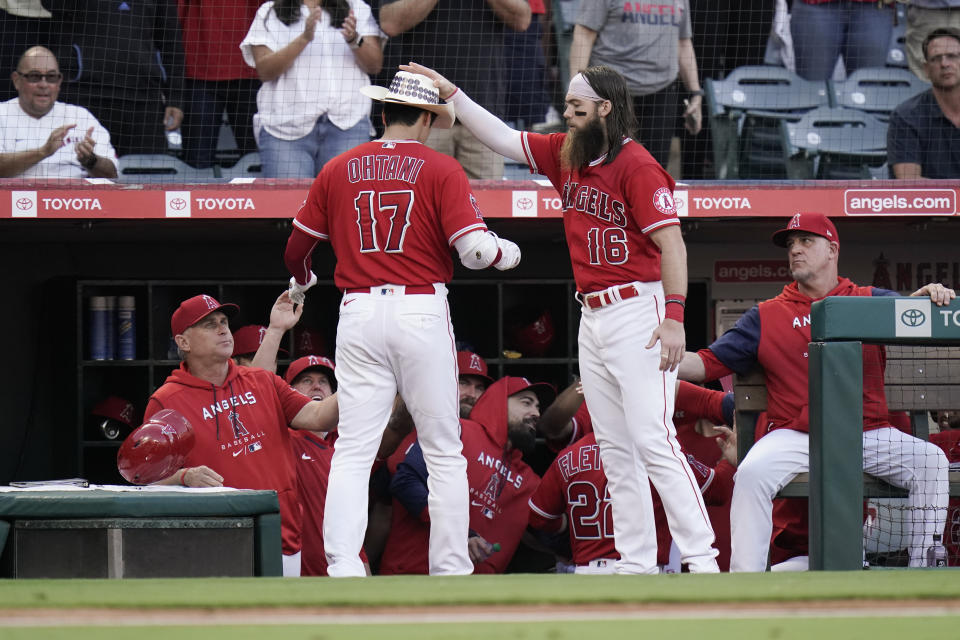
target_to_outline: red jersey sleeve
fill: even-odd
[[[276,375],[267,373],[272,376],[272,381],[274,385],[283,410],[284,416],[288,424],[293,420],[296,416],[311,399],[290,387],[283,379]]]
[[[623,177],[625,183],[621,188],[628,201],[629,213],[643,233],[647,234],[660,228],[671,225],[680,225],[673,197],[674,181],[660,165],[653,163],[644,167],[643,171],[630,172]]]
[[[527,503],[530,507],[529,524],[532,528],[553,532],[559,531],[563,525],[563,515],[566,509],[566,501],[563,481],[557,464],[553,462],[536,490]]]
[[[305,233],[315,238],[329,240],[329,229],[327,212],[325,208],[323,195],[326,191],[327,172],[323,169],[314,181],[303,204],[293,220],[293,225]]]
[[[718,379],[726,375],[734,374],[733,370],[724,365],[709,348],[704,348],[697,352],[703,363],[705,370],[704,381],[710,381]]]
[[[702,417],[716,425],[725,423],[722,407],[724,393],[706,388],[684,381],[680,381],[676,396],[675,413],[682,412],[683,419],[695,421]]]
[[[546,176],[560,193],[563,181],[560,165],[560,150],[566,137],[564,133],[544,134],[537,134],[523,131],[521,140],[526,160],[532,171]]]
[[[474,230],[487,230],[486,225],[476,199],[471,191],[466,174],[458,167],[453,167],[442,181],[441,188],[441,222],[448,244],[452,245],[458,238]]]

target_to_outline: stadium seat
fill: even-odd
[[[716,177],[720,179],[749,178],[786,178],[779,124],[782,119],[798,119],[804,112],[829,103],[826,83],[807,81],[785,68],[772,66],[744,66],[733,70],[724,80],[707,79],[704,86],[713,143]]]
[[[888,119],[893,110],[904,101],[929,88],[930,84],[921,80],[907,69],[889,68],[863,68],[855,71],[842,82],[830,82],[830,93],[833,106],[850,108],[870,112],[883,119]]]
[[[820,107],[805,114],[797,122],[783,121],[781,127],[789,179],[871,179],[882,175],[881,167],[886,159],[886,142],[887,124],[871,114],[857,110],[838,107]]]
[[[178,158],[167,154],[130,154],[119,157],[119,182],[124,183],[200,183],[221,181],[213,168],[203,169],[196,169]]]
[[[896,3],[896,14],[897,18],[892,32],[886,62],[886,66],[906,69],[908,66],[905,41],[906,35],[906,14],[905,3]]]
[[[260,178],[262,168],[259,153],[254,152],[244,155],[237,161],[235,165],[229,168],[225,167],[221,169],[223,177],[229,181],[238,178]]]

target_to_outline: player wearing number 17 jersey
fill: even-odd
[[[471,100],[437,72],[412,63],[401,68],[431,76],[444,99],[455,106],[462,123],[488,147],[547,176],[561,195],[565,231],[582,311],[579,335],[579,361],[585,399],[589,404],[612,499],[618,573],[657,573],[652,501],[648,478],[660,493],[681,559],[692,572],[718,572],[713,531],[694,476],[678,445],[673,420],[676,369],[684,350],[683,312],[687,282],[686,255],[672,194],[674,181],[640,144],[630,137],[634,122],[631,99],[624,78],[608,67],[590,67],[572,78],[565,99],[568,134],[539,135],[514,130]]]
[[[334,158],[321,170],[296,218],[284,258],[292,275],[291,292],[298,299],[317,280],[310,270],[310,254],[319,240],[329,241],[338,260],[333,279],[342,292],[336,351],[339,405],[339,433],[329,477],[324,524],[324,539],[330,577],[365,575],[359,556],[366,528],[369,473],[398,391],[412,415],[428,471],[430,519],[429,568],[431,574],[470,574],[473,567],[467,550],[469,505],[466,463],[460,449],[456,351],[445,286],[452,276],[451,245],[467,268],[513,268],[520,260],[519,248],[488,231],[462,168],[451,158],[423,146],[432,126],[451,127],[454,107],[442,103],[428,78],[401,71],[388,87],[363,87],[367,96],[384,102],[384,136]]]

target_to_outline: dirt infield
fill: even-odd
[[[874,618],[902,616],[942,617],[960,615],[960,599],[943,600],[916,600],[812,601],[788,603],[631,604],[613,605],[598,604],[576,605],[562,604],[552,605],[413,607],[286,607],[181,609],[94,608],[74,609],[0,609],[0,627],[113,626],[198,626],[239,625],[393,624],[521,622],[576,620],[669,620],[692,619],[753,619],[787,617],[855,617]]]

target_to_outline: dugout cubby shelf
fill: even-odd
[[[75,280],[76,333],[73,351],[77,374],[74,401],[75,470],[64,470],[65,475],[78,475],[98,484],[125,484],[116,469],[116,452],[129,431],[124,431],[115,439],[107,439],[99,429],[100,420],[90,413],[98,402],[111,395],[129,400],[135,407],[134,426],[140,425],[149,396],[179,364],[170,330],[170,316],[183,299],[206,292],[222,303],[233,302],[241,308],[231,325],[233,329],[249,324],[268,324],[271,305],[286,286],[285,281],[204,279],[186,280],[135,280]],[[576,346],[579,312],[572,279],[496,279],[493,275],[488,279],[455,279],[448,289],[451,313],[459,345],[477,352],[486,359],[492,378],[513,375],[551,383],[561,390],[577,371]],[[310,293],[299,325],[285,336],[279,362],[281,371],[294,358],[311,353],[334,355],[340,293],[331,280],[321,280]],[[135,358],[96,360],[91,350],[91,298],[95,296],[133,296],[135,300]],[[545,327],[549,340],[536,332]]]

